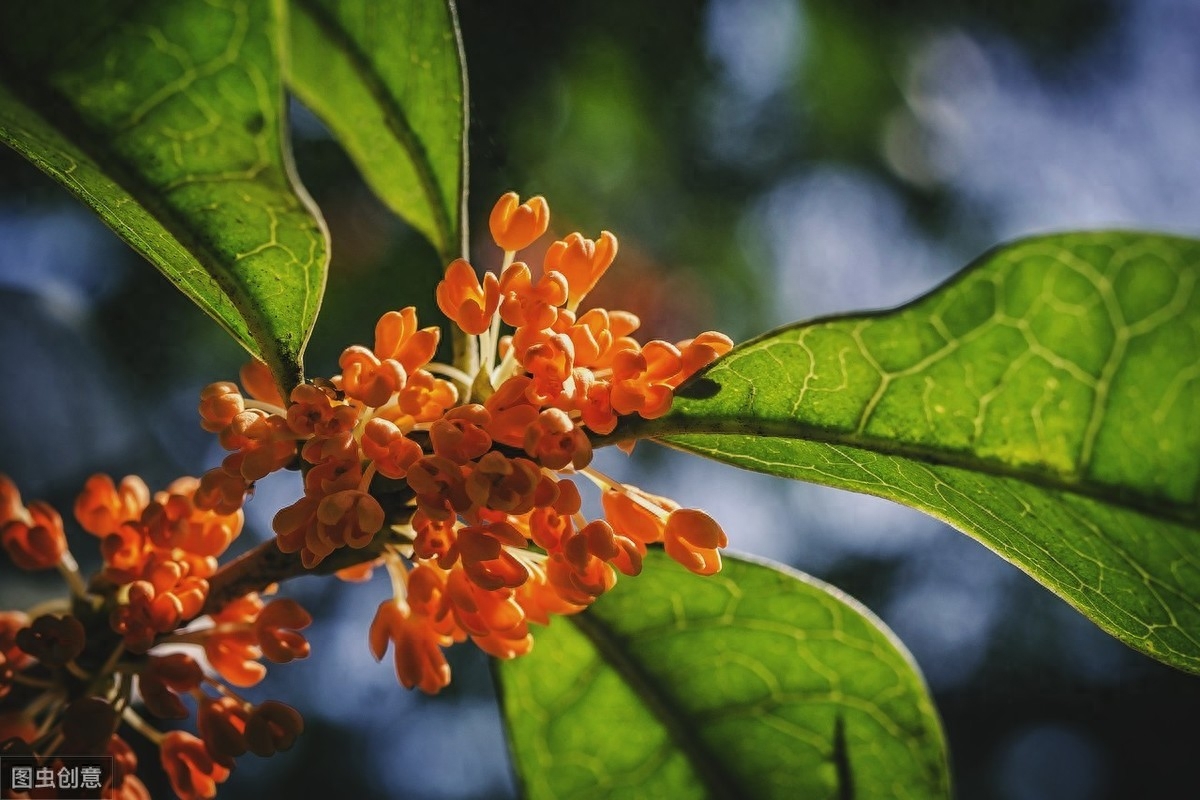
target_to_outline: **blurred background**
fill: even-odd
[[[471,81],[471,218],[479,235],[494,198],[509,188],[550,199],[554,233],[615,231],[621,254],[593,302],[639,312],[649,335],[677,338],[715,327],[740,340],[787,322],[834,312],[893,306],[925,292],[996,243],[1029,234],[1071,228],[1132,226],[1200,236],[1200,5],[1190,0],[1043,0],[1037,4],[938,0],[614,0],[592,3],[462,0],[459,10]],[[642,445],[631,459],[603,454],[600,467],[718,517],[729,531],[732,549],[775,558],[840,586],[878,613],[908,646],[926,676],[944,720],[958,797],[1002,800],[1194,797],[1200,794],[1200,681],[1131,652],[978,543],[930,519],[885,501],[760,476]],[[196,423],[196,395],[207,382],[233,377],[244,356],[214,325],[63,191],[11,152],[0,152],[0,357],[4,381],[0,466],[26,494],[68,508],[87,474],[140,472],[156,490],[180,474],[198,474],[220,461],[221,449]],[[281,699],[302,709],[309,728],[294,750],[268,761],[244,758],[221,797],[504,798],[515,796],[486,662],[468,646],[453,650],[454,684],[437,699],[407,692],[367,653],[366,625],[388,588],[381,576],[365,586],[305,578],[283,587],[314,612],[313,658],[274,670],[249,697]],[[325,307],[309,348],[308,373],[330,374],[344,345],[368,341],[381,312],[433,295],[433,250],[376,202],[319,122],[297,105],[293,118],[298,169],[329,221],[334,252]],[[238,550],[268,537],[270,516],[299,492],[293,475],[260,483]],[[0,563],[0,607],[26,607],[60,588]],[[88,536],[71,532],[85,569],[97,558]],[[494,251],[476,234],[473,247],[484,267]]]

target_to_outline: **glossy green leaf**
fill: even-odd
[[[1171,665],[1200,673],[1200,302],[1200,241],[1144,233],[1096,232],[1040,237],[997,249],[934,292],[896,311],[820,320],[775,331],[739,347],[684,389],[669,417],[618,433],[667,437],[676,446],[742,467],[883,496],[928,512],[975,537],[1043,583],[1120,640]]]
[[[582,615],[553,619],[548,629],[537,629],[531,654],[497,665],[512,754],[526,795],[531,798],[748,798],[792,800],[796,798],[946,798],[950,791],[941,726],[920,675],[899,643],[869,612],[831,587],[794,571],[729,557],[722,572],[709,578],[692,575],[658,551],[650,552],[642,576],[626,578]]]
[[[35,3],[0,3],[0,138],[71,191],[254,354],[269,362],[282,383],[298,380],[302,352],[319,307],[324,286],[327,251],[323,222],[293,176],[287,144],[279,45],[282,8],[277,3],[242,0],[173,0],[164,4],[96,0],[41,0]]]
[[[428,238],[446,262],[464,253],[462,223],[465,192],[465,81],[454,4],[445,0],[292,0],[290,84],[298,97],[322,119],[355,161],[368,184],[389,207]]]

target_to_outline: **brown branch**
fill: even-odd
[[[299,553],[282,553],[274,539],[263,543],[220,568],[209,580],[209,594],[200,615],[217,613],[230,602],[251,592],[261,592],[273,584],[302,575],[330,575],[339,570],[371,561],[380,556],[392,537],[385,531],[378,535],[366,546],[360,549],[345,547],[334,552],[312,569],[303,567]]]

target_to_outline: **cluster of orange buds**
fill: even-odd
[[[340,374],[296,386],[285,403],[270,384],[264,366],[251,364],[241,374],[245,395],[231,382],[206,387],[199,406],[203,424],[230,452],[221,466],[202,477],[199,493],[215,511],[235,511],[259,477],[299,461],[305,493],[273,518],[279,548],[312,569],[340,548],[364,549],[363,566],[385,565],[392,579],[393,596],[381,604],[370,627],[369,644],[378,660],[393,646],[396,672],[402,685],[436,693],[451,680],[443,648],[468,638],[494,657],[511,658],[528,652],[533,643],[527,624],[582,610],[616,583],[616,572],[637,575],[648,544],[662,543],[669,555],[699,574],[716,573],[726,536],[712,517],[611,479],[590,467],[593,437],[612,434],[622,416],[659,417],[667,412],[679,384],[733,346],[728,337],[711,331],[679,343],[656,340],[640,345],[632,336],[641,323],[631,312],[579,306],[617,256],[617,238],[605,231],[595,241],[575,232],[549,246],[539,276],[515,256],[548,231],[550,209],[540,196],[523,203],[513,192],[501,197],[490,217],[491,234],[504,254],[500,271],[480,274],[463,258],[449,264],[435,294],[439,307],[454,325],[460,356],[454,366],[436,362],[440,329],[419,325],[414,307],[385,313],[376,326],[374,347],[351,346],[340,355]],[[583,476],[600,488],[605,519],[587,521],[574,476]]]
[[[303,727],[297,712],[273,700],[255,706],[239,697],[227,684],[250,687],[266,674],[260,658],[280,663],[308,655],[308,645],[297,631],[312,621],[294,600],[278,599],[268,603],[252,592],[214,615],[201,615],[219,559],[243,528],[241,509],[216,509],[204,503],[196,478],[181,478],[153,496],[141,478],[127,477],[118,484],[105,474],[89,477],[73,508],[78,526],[98,539],[103,566],[86,582],[68,548],[62,517],[45,502],[23,503],[14,483],[0,474],[0,544],[16,566],[28,570],[58,568],[67,580],[71,595],[28,611],[0,611],[0,752],[53,767],[65,756],[113,756],[114,770],[105,778],[104,795],[129,800],[150,796],[135,773],[138,759],[122,735],[125,726],[159,745],[161,762],[178,796],[185,799],[214,797],[216,784],[227,778],[235,757],[250,751],[264,756],[289,747]],[[199,736],[182,730],[160,731],[135,709],[135,699],[148,715],[169,722],[188,718],[185,696],[195,704]]]

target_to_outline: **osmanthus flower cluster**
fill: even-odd
[[[61,515],[39,500],[24,504],[12,481],[0,475],[0,544],[15,564],[25,570],[59,569],[67,581],[70,595],[26,611],[0,611],[0,756],[33,759],[58,771],[61,756],[113,756],[113,772],[104,776],[103,796],[131,800],[150,797],[136,773],[137,757],[122,735],[122,723],[159,746],[161,764],[181,798],[211,798],[240,755],[250,752],[265,756],[290,747],[304,726],[297,711],[273,700],[253,705],[234,690],[259,683],[266,671],[260,659],[283,663],[308,655],[308,645],[298,630],[310,624],[310,616],[292,599],[265,600],[258,592],[248,593],[216,614],[201,616],[219,559],[243,527],[242,511],[221,512],[202,507],[198,499],[199,479],[183,477],[153,496],[141,478],[127,477],[117,485],[108,475],[92,475],[75,503],[74,517],[82,529],[97,538],[103,566],[86,583],[69,549]],[[146,717],[169,723],[195,715],[199,736],[181,729],[161,730]],[[59,796],[37,789],[15,797]]]
[[[61,516],[45,503],[23,504],[15,486],[0,478],[0,542],[18,568],[61,570],[72,592],[61,604],[0,615],[0,740],[6,750],[52,761],[56,754],[112,754],[117,766],[110,783],[121,799],[146,796],[121,724],[155,741],[175,791],[183,798],[210,798],[244,752],[267,755],[290,746],[303,727],[298,712],[274,700],[252,705],[236,693],[265,677],[264,659],[281,664],[309,654],[301,633],[311,618],[295,601],[250,594],[209,596],[220,558],[243,527],[242,507],[257,481],[281,469],[300,469],[304,494],[274,516],[275,545],[307,571],[334,571],[347,580],[365,579],[377,565],[386,568],[393,588],[369,625],[369,647],[378,660],[391,648],[399,682],[434,694],[451,680],[444,648],[469,639],[498,659],[521,656],[534,646],[529,625],[583,610],[624,575],[638,575],[648,545],[661,543],[667,554],[697,574],[719,571],[726,536],[712,517],[608,477],[591,466],[593,438],[613,433],[622,417],[665,415],[679,384],[733,346],[727,337],[710,331],[683,342],[637,342],[635,314],[580,306],[617,255],[617,240],[607,231],[594,241],[576,232],[550,245],[538,272],[515,258],[548,230],[549,209],[540,196],[523,203],[511,192],[497,202],[488,226],[504,257],[499,271],[480,274],[464,259],[449,264],[435,294],[438,306],[455,327],[455,365],[437,363],[440,329],[420,326],[414,307],[385,313],[376,326],[373,347],[350,346],[340,355],[340,374],[296,385],[284,399],[261,362],[247,364],[237,383],[215,382],[200,394],[201,423],[230,453],[201,479],[183,478],[153,496],[141,479],[92,476],[74,506],[76,522],[98,540],[104,566],[86,584],[68,549]],[[578,478],[598,491],[604,518],[587,520]],[[155,728],[146,716],[174,722],[194,715],[197,733]]]

